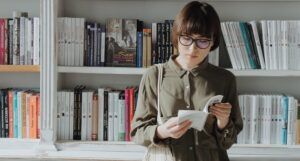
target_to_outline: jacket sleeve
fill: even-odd
[[[220,148],[223,149],[229,149],[233,144],[237,142],[237,136],[242,129],[243,127],[243,123],[241,114],[239,106],[237,93],[236,84],[236,79],[232,74],[232,78],[229,84],[227,91],[228,91],[226,96],[225,97],[224,101],[229,102],[232,106],[231,112],[228,124],[226,125],[224,129],[220,130],[218,129],[216,121],[215,120],[214,127],[214,133]]]
[[[131,130],[130,135],[134,142],[141,145],[147,146],[152,143],[155,143],[156,137],[155,132],[156,134],[157,123],[156,119],[157,113],[157,87],[156,89],[157,83],[157,72],[158,74],[156,67],[152,67],[143,75],[139,88],[138,99],[135,113],[131,125]]]

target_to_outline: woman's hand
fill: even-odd
[[[178,125],[177,123],[178,121],[178,117],[173,117],[168,120],[168,121],[161,125],[159,125],[156,131],[156,134],[159,139],[164,139],[169,137],[177,139],[181,137],[190,127],[192,123],[189,120],[185,121]]]
[[[217,124],[219,129],[221,130],[227,125],[229,121],[229,117],[231,112],[231,109],[232,107],[230,103],[217,103],[219,104],[215,104],[215,105],[210,107],[210,110],[211,114],[215,115],[217,119]]]

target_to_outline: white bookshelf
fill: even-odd
[[[104,24],[106,18],[110,17],[129,18],[137,18],[143,20],[148,27],[151,22],[162,21],[166,19],[173,19],[175,15],[188,0],[165,0],[161,1],[155,0],[117,0],[111,1],[99,0],[95,1],[89,0],[64,0],[59,6],[58,16],[75,17],[85,17],[87,20],[96,21]],[[76,67],[58,66],[57,69],[58,76],[57,89],[72,88],[79,84],[83,84],[90,88],[96,88],[102,86],[121,88],[131,85],[138,85],[142,75],[146,69],[142,68],[97,67]],[[259,0],[207,0],[214,6],[218,12],[222,21],[230,20],[235,21],[241,20],[245,21],[267,19],[298,19],[300,3],[299,1]],[[236,70],[228,69],[237,77],[238,89],[238,93],[249,93],[264,92],[285,93],[293,95],[299,99],[300,97],[300,90],[298,83],[300,80],[300,71],[295,71],[291,70],[283,71],[249,70]],[[234,145],[229,151],[230,158],[233,160],[246,161],[264,159],[280,160],[288,156],[292,160],[300,157],[300,146],[268,145]],[[99,142],[59,141],[55,144],[59,147],[61,154],[65,151],[73,150],[78,153],[73,155],[76,159],[93,152],[88,147],[94,147],[91,149],[96,149],[98,155],[106,155],[107,151],[114,152],[117,150],[121,151],[125,149],[131,153],[131,150],[137,148],[136,155],[143,153],[143,147],[135,145],[131,143]],[[112,157],[106,159],[117,159]],[[280,10],[286,12],[276,12]],[[285,84],[282,82],[290,82]],[[103,147],[107,147],[104,151]]]
[[[61,141],[56,139],[56,95],[57,91],[67,88],[73,88],[79,84],[83,84],[90,88],[96,89],[101,86],[109,86],[118,88],[122,88],[133,85],[138,86],[142,75],[146,69],[142,68],[91,67],[73,67],[57,66],[57,58],[55,46],[55,21],[57,17],[84,17],[88,20],[96,21],[104,24],[106,18],[110,17],[129,18],[137,18],[143,20],[148,26],[152,22],[162,21],[166,19],[174,19],[175,14],[189,1],[187,0],[72,0],[0,0],[0,17],[11,17],[14,10],[28,11],[30,16],[41,16],[41,39],[43,48],[41,48],[41,63],[40,72],[30,73],[22,73],[18,72],[14,73],[0,72],[0,87],[4,88],[10,85],[16,85],[24,84],[29,87],[41,87],[42,106],[41,117],[42,123],[40,140],[8,139],[0,139],[0,158],[27,158],[28,160],[35,159],[55,159],[98,160],[132,160],[136,161],[141,160],[145,151],[145,148],[130,142],[101,142]],[[286,1],[274,0],[207,0],[215,7],[219,14],[222,21],[229,20],[237,21],[239,20],[248,21],[252,20],[273,19],[288,20],[299,19],[300,9],[300,0],[290,0]],[[247,70],[239,71],[228,69],[234,73],[237,77],[238,89],[238,93],[257,92],[265,92],[284,93],[291,94],[300,100],[300,71],[279,71]],[[234,145],[228,152],[232,161],[270,160],[275,161],[288,160],[295,161],[300,159],[300,148],[298,145],[294,146],[272,145]]]

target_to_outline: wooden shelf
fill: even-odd
[[[62,66],[58,67],[58,72],[61,73],[76,73],[81,74],[110,74],[129,75],[141,75],[145,72],[147,68],[141,68],[121,67],[73,67]],[[226,69],[232,72],[235,76],[242,77],[300,77],[300,71],[292,70],[250,70],[252,69],[246,70],[240,70]]]
[[[36,73],[40,72],[40,66],[38,65],[0,65],[0,72],[29,72]]]

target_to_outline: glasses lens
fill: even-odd
[[[187,46],[191,45],[193,41],[191,37],[182,35],[182,36],[179,37],[179,40],[181,44]]]
[[[202,40],[200,39],[196,41],[197,46],[202,49],[205,49],[210,45],[210,41],[208,40]]]

